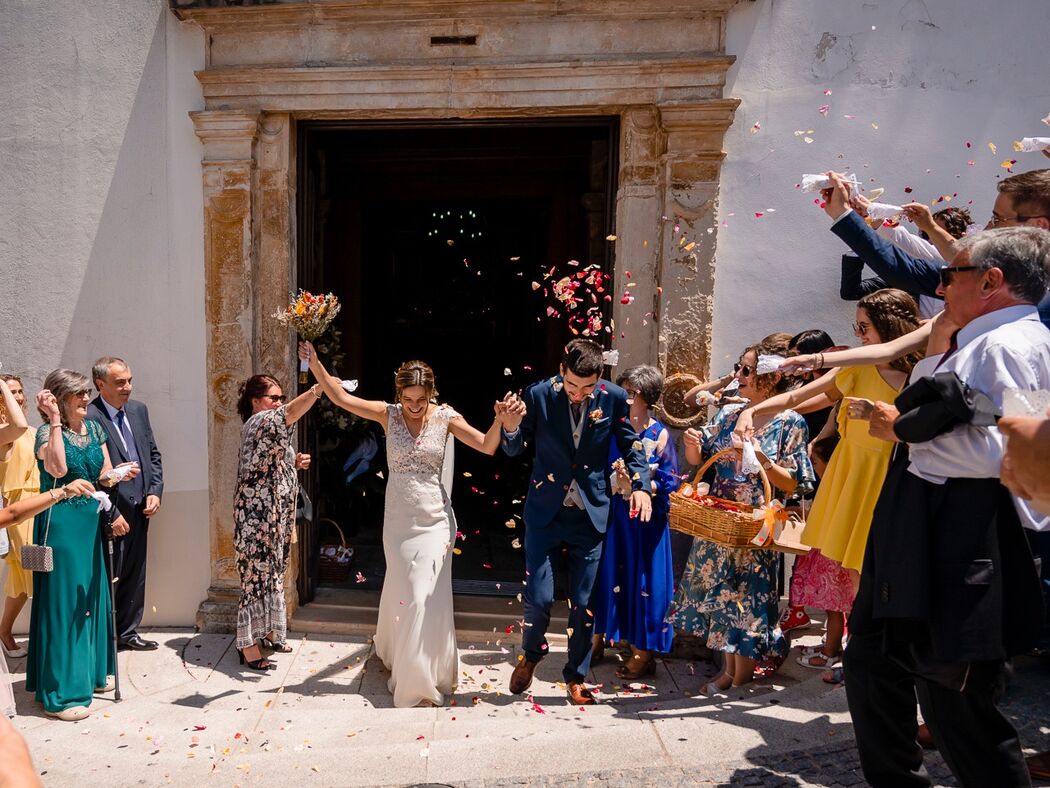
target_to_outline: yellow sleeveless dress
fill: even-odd
[[[27,430],[13,445],[10,458],[4,462],[0,462],[0,491],[8,505],[40,492],[40,479],[37,461],[34,454],[35,430]],[[21,562],[21,545],[32,543],[33,518],[30,517],[8,528],[10,551],[6,559],[9,566],[4,592],[6,597],[16,597],[22,594],[33,595],[32,573],[23,569]]]
[[[819,485],[807,522],[802,541],[848,569],[860,570],[875,505],[888,469],[893,443],[870,436],[867,421],[847,418],[847,405],[843,402],[838,415],[838,427],[841,439],[834,451]],[[899,391],[886,383],[874,365],[843,369],[836,377],[835,384],[843,396],[869,399],[874,401],[893,402]]]

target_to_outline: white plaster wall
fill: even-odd
[[[208,587],[209,553],[202,227],[200,148],[186,113],[203,105],[193,70],[204,66],[204,41],[199,28],[177,22],[163,0],[15,1],[0,4],[0,245],[0,356],[5,369],[24,373],[27,391],[35,394],[48,371],[61,365],[88,373],[94,357],[110,353],[129,360],[135,377],[135,397],[147,403],[166,470],[163,508],[151,525],[146,624],[189,624]]]
[[[881,0],[864,3],[839,0],[759,0],[741,3],[729,14],[726,51],[738,58],[728,77],[726,94],[743,100],[726,140],[719,201],[718,229],[713,336],[713,373],[727,371],[743,347],[774,331],[824,327],[837,342],[857,344],[850,331],[854,307],[838,299],[840,256],[847,248],[829,232],[830,219],[794,187],[802,173],[848,168],[869,185],[886,187],[882,200],[899,204],[911,198],[930,202],[940,195],[958,193],[952,204],[967,204],[982,226],[990,214],[997,179],[1009,174],[999,166],[1004,159],[1019,158],[1015,172],[1049,166],[1040,154],[1013,154],[1010,143],[1023,136],[1047,135],[1041,120],[1050,110],[1050,88],[1045,57],[1050,5],[1044,0],[1014,0],[999,4],[975,0]],[[793,132],[813,129],[811,145]],[[823,103],[831,104],[827,119],[817,112]],[[986,147],[990,141],[998,145],[997,155]],[[756,120],[762,130],[750,133]]]

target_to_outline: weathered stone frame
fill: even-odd
[[[239,35],[308,37],[321,27],[399,19],[399,12],[457,29],[464,14],[489,14],[493,25],[510,16],[520,25],[537,13],[570,12],[580,19],[633,18],[636,4],[610,0],[446,0],[424,4],[421,0],[353,0],[227,8],[188,8],[174,0],[176,14],[202,25],[209,39],[208,67],[198,73],[207,108],[190,115],[203,146],[202,171],[204,192],[210,514],[212,573],[209,595],[197,614],[203,631],[229,631],[235,626],[238,577],[233,558],[232,503],[241,426],[235,410],[238,383],[254,371],[271,369],[294,381],[294,349],[291,337],[270,317],[285,301],[296,280],[296,122],[315,119],[493,119],[603,115],[620,117],[619,181],[616,196],[616,283],[622,287],[630,270],[635,304],[624,308],[616,298],[614,314],[621,364],[658,361],[666,373],[708,371],[716,231],[714,213],[724,136],[739,101],[722,97],[725,73],[733,59],[724,55],[725,14],[736,0],[652,0],[645,18],[675,24],[676,15],[704,16],[719,50],[702,53],[621,54],[588,61],[500,62],[473,60],[468,55],[432,63],[332,65],[214,65],[210,49]],[[295,550],[288,580],[289,616],[295,610]]]

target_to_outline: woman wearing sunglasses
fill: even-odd
[[[756,664],[767,658],[782,658],[788,647],[777,625],[778,612],[777,572],[779,557],[774,551],[729,548],[697,537],[666,619],[675,629],[701,638],[709,648],[724,652],[723,673],[700,689],[702,696],[744,685],[753,680]],[[815,476],[806,453],[808,433],[803,416],[782,407],[753,421],[758,426],[747,439],[755,444],[757,458],[772,485],[785,494],[810,489]],[[740,394],[755,405],[783,391],[790,382],[777,371],[782,357],[773,353],[779,349],[760,344],[744,351],[735,372]],[[684,437],[687,460],[694,465],[725,449],[741,445],[733,440],[734,425],[744,406],[734,404],[721,408],[702,432],[690,428]],[[743,474],[738,457],[726,454],[716,462],[711,495],[756,506],[764,503],[760,474]]]
[[[262,656],[259,641],[273,651],[286,654],[292,650],[285,642],[287,617],[284,593],[284,579],[288,563],[290,538],[295,520],[295,505],[298,489],[296,470],[309,468],[310,455],[293,452],[291,444],[295,424],[323,395],[317,384],[287,404],[280,384],[272,375],[260,374],[251,377],[241,386],[237,409],[244,423],[238,470],[238,480],[234,506],[234,547],[241,584],[237,623],[237,647],[241,664],[263,672],[277,666]]]
[[[874,507],[889,465],[892,443],[869,435],[867,419],[875,401],[893,402],[919,356],[911,354],[890,362],[832,371],[815,381],[742,412],[735,431],[743,437],[753,433],[752,420],[824,393],[833,400],[842,400],[838,418],[840,441],[832,454],[812,504],[802,541],[813,549],[794,564],[790,604],[826,610],[827,626],[824,646],[802,653],[797,662],[806,667],[821,669],[829,666],[841,654],[846,614],[851,611]],[[858,302],[854,332],[866,347],[897,339],[920,327],[915,299],[900,289],[882,289],[865,297]]]

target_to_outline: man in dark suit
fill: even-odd
[[[604,364],[601,346],[590,340],[577,339],[566,345],[559,376],[531,385],[520,399],[512,397],[504,402],[502,447],[509,456],[519,455],[529,443],[535,447],[535,461],[524,510],[527,581],[524,596],[523,661],[514,669],[510,682],[511,693],[519,694],[529,688],[535,668],[547,652],[546,632],[554,599],[554,569],[563,543],[568,546],[570,607],[568,660],[562,672],[571,701],[579,706],[596,702],[583,683],[590,666],[594,618],[588,609],[610,513],[608,481],[610,441],[616,440],[632,480],[631,513],[646,522],[651,512],[649,469],[639,437],[630,424],[627,396],[623,389],[599,377]]]
[[[142,470],[140,474],[117,485],[112,496],[119,511],[130,525],[129,534],[115,539],[114,572],[119,579],[114,588],[118,643],[121,650],[155,650],[159,644],[140,637],[137,632],[144,610],[149,519],[159,511],[163,489],[161,456],[154,439],[147,408],[143,403],[129,399],[132,392],[132,372],[124,360],[114,357],[103,357],[94,363],[92,377],[99,394],[88,406],[87,416],[104,425],[108,436],[106,444],[112,463],[137,462]]]

